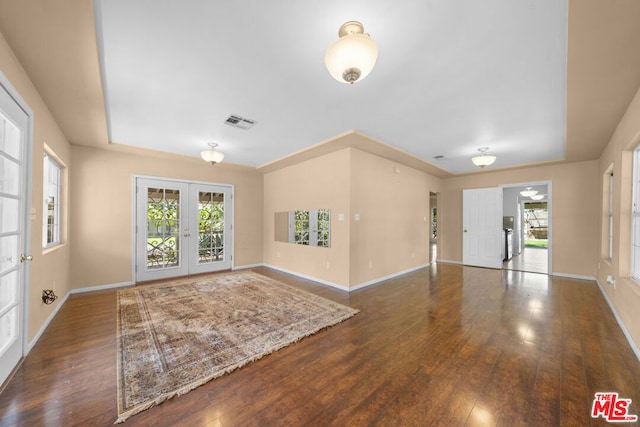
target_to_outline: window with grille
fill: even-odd
[[[61,183],[61,167],[51,156],[45,153],[44,159],[43,202],[43,248],[49,248],[60,244],[60,205]]]

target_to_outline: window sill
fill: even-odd
[[[42,255],[46,255],[50,253],[54,252],[64,247],[66,245],[62,243],[55,246],[49,247],[47,248],[43,248]]]

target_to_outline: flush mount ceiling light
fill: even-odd
[[[324,60],[329,73],[338,81],[352,84],[357,81],[365,78],[371,71],[375,65],[378,53],[378,48],[375,42],[371,39],[369,34],[364,32],[364,27],[360,22],[354,21],[349,21],[342,25],[339,30],[339,39],[336,41],[326,50]]]
[[[538,201],[539,201],[545,198],[545,195],[540,194],[536,194],[529,197],[533,200]]]
[[[524,197],[529,197],[531,198],[537,194],[539,192],[536,190],[532,190],[532,188],[530,187],[526,187],[526,189],[520,192],[520,195]]]
[[[489,148],[487,147],[477,148],[481,155],[476,156],[471,159],[474,165],[479,166],[477,167],[483,168],[492,164],[496,161],[496,156],[486,153]]]
[[[201,156],[205,161],[209,162],[213,165],[222,161],[224,157],[224,154],[214,149],[219,145],[216,143],[208,143],[210,150],[205,150],[201,152]]]

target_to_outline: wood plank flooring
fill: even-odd
[[[601,419],[589,418],[595,391],[614,391],[633,401],[629,412],[640,415],[640,365],[595,283],[531,273],[483,269],[446,264],[434,264],[428,268],[349,294],[261,267],[255,271],[361,310],[356,316],[189,392],[130,418],[124,425],[185,426],[329,426],[414,426],[583,426],[607,424]],[[0,426],[109,426],[116,420],[116,290],[71,296],[0,395]]]
[[[503,269],[524,271],[548,274],[548,250],[540,248],[524,248],[521,254],[514,255],[510,261],[503,261]]]

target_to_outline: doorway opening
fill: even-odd
[[[551,270],[551,182],[545,183],[533,183],[512,185],[503,187],[503,234],[505,238],[503,269],[540,273],[549,274]]]
[[[430,223],[429,236],[429,264],[437,262],[438,252],[438,197],[437,193],[431,192],[429,194],[430,200],[429,204],[430,218],[429,225]]]

